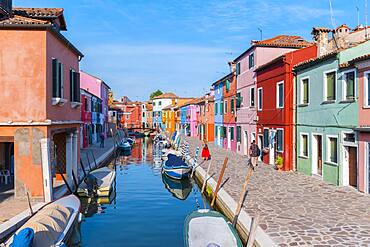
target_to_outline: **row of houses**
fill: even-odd
[[[64,10],[60,8],[28,8],[12,7],[12,1],[1,1],[0,10],[0,118],[0,171],[4,174],[10,174],[12,183],[6,188],[13,189],[16,197],[23,197],[27,195],[42,198],[46,201],[53,201],[54,193],[61,184],[59,174],[64,174],[69,184],[73,184],[73,175],[78,176],[78,165],[80,161],[80,149],[97,142],[100,134],[107,135],[108,129],[108,92],[110,88],[103,80],[80,71],[80,62],[84,56],[63,34],[67,29],[66,21],[64,17]]]
[[[252,142],[256,141],[262,151],[261,160],[269,164],[275,164],[278,159],[283,161],[283,170],[288,171],[292,170],[317,177],[329,183],[344,186],[352,186],[363,192],[370,193],[370,51],[369,30],[365,27],[359,26],[352,30],[345,24],[333,30],[316,26],[312,31],[313,42],[309,42],[298,36],[279,35],[270,39],[251,42],[251,46],[229,63],[230,73],[211,84],[211,91],[202,97],[179,102],[177,96],[170,97],[166,94],[153,100],[153,122],[163,129],[170,131],[177,130],[187,135],[199,138],[243,155],[247,155]]]

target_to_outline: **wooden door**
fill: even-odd
[[[349,185],[357,188],[357,149],[353,147],[349,147],[348,149],[349,155]]]
[[[322,175],[322,136],[318,135],[317,138],[317,148],[318,152],[317,157],[317,171],[318,175]]]

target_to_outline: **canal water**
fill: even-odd
[[[84,218],[81,224],[81,246],[115,246],[136,247],[140,246],[161,247],[165,246],[178,247],[183,246],[183,228],[185,217],[199,207],[209,207],[206,201],[202,197],[195,182],[191,180],[180,182],[171,179],[161,174],[160,156],[158,150],[154,148],[151,139],[137,139],[137,142],[130,155],[118,157],[111,165],[116,165],[116,187],[110,198],[100,199],[81,199]]]

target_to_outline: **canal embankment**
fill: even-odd
[[[351,188],[328,185],[319,179],[294,172],[278,172],[270,165],[260,163],[254,172],[248,185],[248,192],[240,214],[237,228],[241,236],[245,240],[251,225],[251,219],[259,214],[259,222],[255,242],[257,246],[342,246],[346,245],[357,246],[370,246],[370,208],[370,197],[360,193]],[[245,178],[247,174],[247,158],[230,151],[219,148],[212,144],[208,144],[212,157],[212,166],[209,174],[214,174],[208,183],[214,191],[225,157],[229,158],[221,189],[218,194],[216,205],[231,221],[236,208],[236,203],[239,199]],[[194,158],[196,147],[202,148],[202,142],[196,138],[184,137],[182,138],[190,144],[190,156]],[[205,176],[205,171],[210,161],[205,161],[196,170],[196,176],[201,184]],[[197,161],[201,162],[200,156]]]

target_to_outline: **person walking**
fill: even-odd
[[[210,153],[209,148],[208,150],[208,146],[205,142],[204,145],[204,146],[202,150],[202,154],[201,155],[204,160],[209,160],[211,156]]]
[[[101,133],[100,136],[100,148],[104,148],[104,142],[105,138],[104,133]]]
[[[258,146],[255,141],[256,140],[253,140],[249,150],[250,160],[251,166],[252,164],[253,169],[257,166],[257,162],[258,158],[260,155],[260,150]]]

